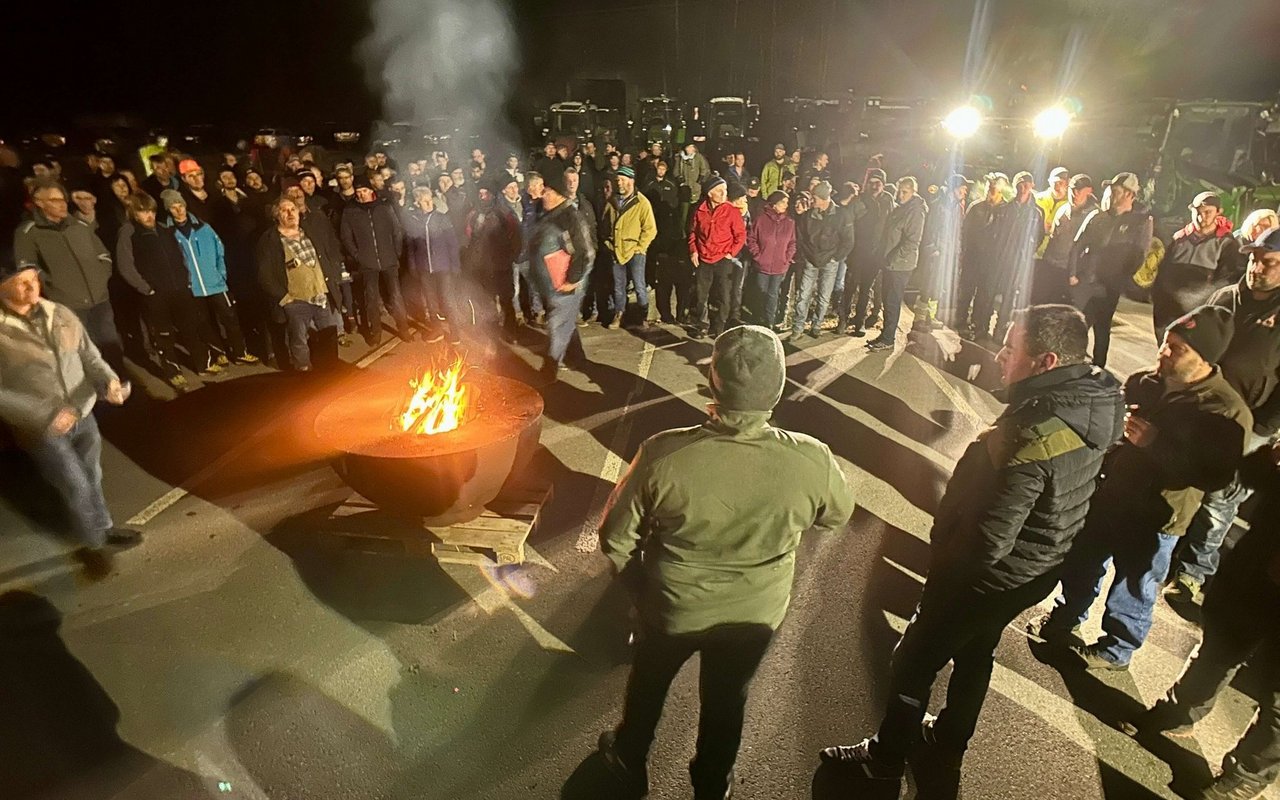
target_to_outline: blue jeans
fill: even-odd
[[[577,321],[586,288],[587,281],[585,277],[572,292],[560,292],[552,291],[546,298],[548,343],[547,360],[558,365],[564,363],[567,356],[586,358],[577,327]]]
[[[816,332],[818,326],[825,317],[838,269],[838,262],[831,261],[824,265],[818,266],[805,262],[800,279],[800,287],[792,325],[794,335],[803,331],[805,321],[810,318],[809,310],[815,299],[815,291],[817,303],[816,312],[812,317]]]
[[[337,313],[327,306],[319,306],[305,301],[293,301],[283,307],[286,318],[287,330],[287,340],[292,362],[295,369],[304,370],[311,368],[311,357],[308,339],[309,331],[336,326],[339,321]]]
[[[772,275],[768,275],[757,272],[754,276],[759,296],[761,300],[761,324],[771,327],[779,322],[777,311],[780,289],[781,285],[786,277],[786,273]]]
[[[838,307],[846,284],[847,268],[847,260],[841,260],[838,265],[836,276],[829,302],[830,306]]]
[[[100,462],[102,442],[97,423],[90,413],[78,421],[68,433],[62,436],[43,435],[33,441],[24,442],[25,447],[45,480],[57,491],[71,519],[73,536],[84,546],[95,548],[105,545],[107,531],[114,525],[102,492],[101,481],[102,475]]]
[[[1050,624],[1055,628],[1069,629],[1087,620],[1090,606],[1100,593],[1108,563],[1114,564],[1116,574],[1107,597],[1102,625],[1104,634],[1098,641],[1100,655],[1116,664],[1127,664],[1136,650],[1143,644],[1151,628],[1154,608],[1171,563],[1173,550],[1180,537],[1162,532],[1120,532],[1114,535],[1110,531],[1093,535],[1081,534],[1067,559],[1061,576],[1062,592],[1055,600]]]
[[[646,255],[642,253],[637,253],[624,263],[618,263],[615,258],[612,268],[613,272],[613,305],[615,318],[621,318],[626,306],[627,292],[627,282],[629,277],[634,286],[637,298],[637,303],[642,312],[641,319],[647,318],[648,304],[647,288],[645,278]]]
[[[1179,552],[1176,572],[1186,575],[1202,583],[1215,574],[1219,566],[1220,549],[1236,518],[1239,508],[1250,495],[1252,491],[1236,481],[1226,488],[1206,494],[1190,524]]]
[[[530,278],[530,262],[526,261],[514,263],[513,274],[513,286],[514,296],[519,298],[521,309],[527,320],[531,315],[536,316],[545,313],[542,297],[535,287]]]

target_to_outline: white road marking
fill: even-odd
[[[915,361],[929,378],[955,407],[962,414],[972,423],[975,428],[982,428],[987,424],[983,417],[968,401],[961,392],[948,381],[945,376],[932,365],[921,359],[915,357]]]
[[[630,438],[634,416],[631,411],[644,387],[651,369],[656,349],[652,343],[646,342],[642,351],[635,381],[622,408],[619,425],[610,441],[607,455],[600,474],[604,484],[598,487],[591,500],[590,515],[582,524],[575,545],[577,552],[590,553],[599,550],[599,528],[602,521],[603,507],[612,488],[617,482],[625,463],[618,453],[626,447]]]

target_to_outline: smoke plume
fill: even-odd
[[[359,45],[368,83],[383,99],[383,123],[407,123],[421,125],[429,120],[444,118],[465,133],[479,133],[486,139],[515,140],[502,112],[518,65],[519,48],[505,0],[375,0],[371,8],[372,31]]]

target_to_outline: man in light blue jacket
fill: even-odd
[[[189,272],[192,292],[208,317],[200,322],[207,332],[204,338],[209,341],[209,345],[222,351],[217,357],[218,364],[225,366],[229,363],[228,356],[240,363],[249,364],[258,363],[259,359],[247,351],[239,323],[234,300],[228,289],[224,245],[213,227],[190,213],[180,192],[165,190],[161,196],[171,217],[171,223]]]

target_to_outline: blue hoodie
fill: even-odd
[[[202,222],[192,214],[187,214],[191,229],[187,235],[176,224],[170,223],[177,239],[189,272],[192,292],[195,297],[206,297],[228,292],[224,247],[220,238],[210,225]]]

